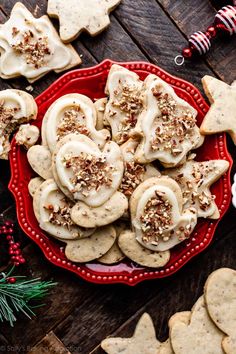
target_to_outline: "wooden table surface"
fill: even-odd
[[[74,275],[55,267],[46,260],[40,250],[18,229],[19,238],[24,246],[24,254],[28,263],[21,267],[21,272],[29,276],[56,280],[58,285],[45,300],[45,306],[37,310],[37,317],[31,320],[20,317],[13,329],[6,324],[0,324],[0,353],[60,353],[87,354],[92,351],[97,354],[103,352],[99,347],[100,341],[108,335],[130,336],[140,315],[145,311],[149,312],[154,320],[158,338],[163,341],[168,335],[167,321],[172,314],[178,311],[189,310],[203,291],[203,285],[208,275],[215,269],[226,266],[236,269],[236,211],[232,206],[219,225],[212,243],[208,249],[196,257],[174,276],[161,280],[146,281],[134,287],[122,285],[98,285],[87,283]],[[206,74],[216,76],[230,84],[236,77],[236,36],[216,40],[208,56],[188,63],[178,68],[174,63],[174,58],[186,44],[186,38],[196,30],[205,30],[213,19],[216,11],[213,3],[208,0],[123,0],[121,5],[112,13],[110,27],[94,39],[85,33],[73,44],[82,56],[83,62],[82,67],[89,67],[107,58],[122,61],[142,60],[153,62],[172,74],[190,81],[202,91],[201,78]],[[16,221],[14,201],[7,187],[10,175],[9,162],[0,161],[0,212],[9,219]],[[25,5],[37,16],[46,14],[47,0],[24,0]],[[59,76],[51,73],[34,84],[33,95],[37,96]],[[15,0],[0,0],[0,23],[4,22],[9,15]],[[29,84],[24,80],[17,79],[8,81],[0,80],[0,89],[13,88],[24,89]],[[233,157],[236,149],[228,138],[228,147]],[[0,245],[1,263],[5,262],[1,252],[2,244]],[[222,5],[221,1],[214,0],[215,4]]]

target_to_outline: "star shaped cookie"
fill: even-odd
[[[49,0],[48,5],[47,12],[49,16],[58,18],[60,23],[60,36],[63,42],[67,43],[72,41],[78,37],[82,31],[87,31],[90,35],[94,36],[98,34],[106,28],[110,24],[109,13],[119,4],[121,0],[66,0],[68,1],[60,0]]]
[[[104,351],[108,354],[120,354],[118,353],[127,354],[173,354],[170,344],[168,340],[163,343],[159,342],[156,338],[155,329],[151,317],[145,312],[140,319],[136,327],[133,337],[129,338],[108,338],[102,341],[101,346]]]
[[[222,81],[213,77],[209,76],[204,76],[202,80],[203,87],[206,94],[211,104],[211,106],[203,121],[201,125],[200,130],[202,134],[207,135],[223,132],[228,132],[233,140],[234,144],[236,144],[236,87],[235,82],[230,86]]]
[[[184,209],[190,206],[196,208],[198,217],[210,218],[215,219],[219,218],[219,213],[218,208],[214,200],[214,196],[210,193],[210,186],[222,176],[226,172],[229,167],[229,162],[224,160],[213,160],[201,162],[190,160],[180,167],[175,169],[171,169],[166,172],[168,176],[174,179],[180,186],[182,190],[183,194],[183,201]]]

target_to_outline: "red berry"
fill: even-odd
[[[9,235],[5,238],[9,241],[11,241],[13,239],[11,235]]]
[[[24,258],[20,258],[19,261],[20,264],[24,264],[26,262]]]
[[[15,244],[13,240],[12,239],[9,243],[10,245],[14,245]]]
[[[12,277],[8,278],[7,277],[7,282],[11,284],[14,284],[16,282],[16,278]]]
[[[19,266],[21,264],[18,262],[14,262],[15,266]]]
[[[21,255],[21,250],[17,249],[16,251],[15,249],[15,255]]]
[[[12,249],[14,250],[18,250],[19,247],[18,247],[16,243],[12,245]]]

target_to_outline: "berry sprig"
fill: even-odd
[[[7,221],[2,225],[0,227],[0,236],[3,235],[5,236],[9,246],[8,251],[8,253],[10,257],[11,263],[16,266],[18,266],[25,263],[25,259],[22,254],[22,252],[20,248],[20,243],[14,241],[14,236],[13,238],[14,230],[14,226],[12,222],[8,221]],[[8,282],[10,283],[14,283],[14,279],[13,278],[9,278]]]

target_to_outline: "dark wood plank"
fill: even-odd
[[[204,31],[212,23],[213,23],[216,12],[209,1],[203,1],[199,0],[193,1],[189,0],[181,1],[157,0],[180,29],[183,33],[189,36],[194,32],[199,30]],[[230,83],[236,78],[231,74],[236,72],[236,63],[234,59],[236,55],[236,36],[232,36],[224,39],[223,38],[215,40],[212,48],[206,58],[208,64],[217,74],[222,79],[229,83]],[[183,41],[180,49],[186,46],[187,42]]]
[[[30,354],[46,354],[44,353],[51,354],[72,354],[66,348],[62,342],[57,338],[55,334],[51,331],[35,346],[27,353]]]

